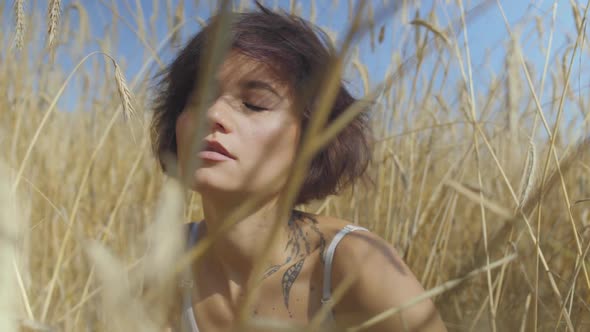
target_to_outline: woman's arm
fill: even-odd
[[[339,284],[349,277],[357,275],[355,280],[340,302],[335,305],[334,310],[337,323],[348,327],[358,325],[387,310],[405,304],[424,292],[423,288],[393,247],[385,241],[377,236],[368,232],[353,232],[344,237],[336,249],[333,266],[333,289],[337,288]],[[447,331],[432,301],[425,300],[362,331],[427,331],[438,332]]]

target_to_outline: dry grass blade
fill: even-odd
[[[530,223],[527,217],[523,213],[523,219],[525,222],[529,236],[536,246],[537,252],[537,257],[542,264],[546,274],[547,274],[551,288],[559,305],[562,306],[563,300],[561,293],[550,270],[545,257],[541,248],[538,244],[538,236],[536,236]],[[471,107],[472,119],[475,122],[475,101],[473,85],[473,79],[471,67],[471,62],[469,49],[467,46],[466,51],[466,61],[468,65],[469,75],[469,80],[467,80],[467,76],[464,71],[463,64],[460,68],[465,81],[469,83],[470,101],[469,106]],[[518,203],[518,199],[505,175],[504,169],[500,164],[487,139],[481,128],[474,122],[475,128],[481,136],[500,171],[514,200]],[[466,27],[464,16],[463,2],[459,0],[459,5],[461,9],[461,17],[464,31]],[[564,312],[568,329],[572,331],[574,330],[569,314]],[[499,1],[496,2],[501,12],[508,29],[510,30],[505,14]],[[538,99],[534,90],[531,84],[529,85],[536,103],[539,105]],[[554,137],[551,137],[551,142],[549,156],[553,150]],[[556,126],[559,122],[561,111],[561,106],[557,115]],[[462,58],[458,49],[456,49],[457,55],[462,63]],[[466,32],[463,34],[466,45],[468,45]],[[530,83],[530,77],[524,66],[527,77]],[[476,159],[478,159],[477,144],[476,140]],[[546,126],[549,134],[553,132]],[[544,119],[541,111],[540,113],[541,118]],[[478,138],[474,133],[474,139]],[[519,53],[521,60],[523,56]],[[566,80],[566,88],[568,82]],[[578,240],[576,233],[576,241]],[[492,320],[492,324],[496,321]]]
[[[137,29],[138,35],[139,35],[143,38],[145,38],[146,34],[145,20],[145,16],[143,8],[142,2],[138,0],[136,0],[135,3],[135,7],[133,11],[136,24],[137,24]]]
[[[355,327],[347,329],[347,332],[352,332],[361,331],[370,327],[386,319],[391,316],[396,314],[425,300],[448,291],[477,275],[483,272],[486,272],[509,263],[518,258],[517,254],[513,253],[488,265],[475,270],[462,277],[448,281],[436,287],[425,292],[419,296],[398,307],[393,308],[386,311]]]
[[[361,14],[354,6],[362,1],[333,1],[335,9],[320,1],[290,0],[280,5],[316,22],[336,45],[348,44],[349,54],[341,64],[352,93],[364,96],[336,118],[319,126],[303,151],[310,154],[330,143],[358,114],[369,115],[378,140],[368,172],[376,187],[358,186],[299,208],[361,224],[401,249],[407,264],[427,290],[489,264],[518,248],[518,261],[481,274],[432,299],[450,330],[474,330],[521,331],[567,330],[565,318],[579,331],[590,325],[588,256],[590,252],[590,138],[585,138],[590,120],[587,95],[576,85],[588,53],[584,52],[587,2],[570,0],[557,21],[557,0],[544,1],[506,29],[510,32],[483,56],[468,49],[467,33],[478,39],[476,46],[491,40],[471,29],[473,20],[499,14],[494,0],[435,3],[427,16],[414,16],[416,1],[379,0]],[[0,17],[9,18],[1,34],[9,49],[0,60],[0,159],[7,159],[17,169],[9,198],[22,191],[35,207],[18,207],[14,218],[34,222],[20,237],[4,236],[5,218],[0,217],[0,267],[10,279],[0,278],[0,330],[61,331],[144,329],[144,318],[149,317],[148,329],[160,323],[172,293],[166,292],[174,277],[157,272],[183,273],[188,265],[199,269],[198,259],[236,223],[260,207],[262,198],[247,202],[185,255],[176,259],[184,239],[182,220],[202,219],[203,208],[196,192],[181,211],[182,195],[165,180],[151,156],[148,137],[138,136],[144,122],[120,121],[134,116],[149,117],[142,109],[150,95],[148,80],[155,68],[164,69],[164,55],[183,38],[178,31],[195,33],[219,7],[220,1],[152,0],[99,0],[106,12],[98,18],[109,26],[105,29],[93,29],[97,17],[86,13],[86,2],[8,0],[0,2]],[[131,78],[126,65],[105,55],[73,64],[68,59],[81,60],[87,48],[111,35],[111,49],[141,67]],[[196,86],[205,97],[209,96],[210,84],[226,51],[222,38],[216,38],[212,57],[200,66],[208,72]],[[239,316],[251,330],[298,330],[289,325],[255,315],[245,306]],[[88,243],[82,234],[87,234],[109,248],[98,248],[103,264],[92,265],[83,257]],[[348,34],[330,16],[346,15],[363,17],[355,34]],[[332,290],[334,303],[347,294],[356,275],[352,272]],[[322,306],[305,330],[320,331],[330,308]],[[130,32],[141,44],[135,49],[120,48]],[[318,104],[332,91],[318,78]],[[378,85],[383,78],[367,74],[387,67],[396,74],[383,73],[388,83]],[[256,10],[251,0],[239,0],[240,12]],[[401,20],[392,18],[392,3],[401,7]],[[3,192],[0,184],[0,216],[5,215]],[[280,1],[268,0],[262,2],[278,10]],[[48,24],[55,27],[49,50]],[[52,21],[48,8],[60,8]],[[47,53],[61,57],[47,64]],[[130,130],[139,140],[129,140]]]
[[[367,111],[369,104],[367,100],[373,100],[375,99],[390,88],[392,83],[395,78],[394,73],[391,73],[384,82],[381,83],[363,99],[357,101],[348,107],[345,111],[317,136],[314,140],[310,142],[308,154],[314,154],[336,137],[342,130],[360,114]]]
[[[92,168],[92,165],[96,159],[99,151],[105,143],[108,134],[115,123],[121,109],[117,109],[107,124],[104,132],[92,154],[84,170],[80,186],[74,199],[72,210],[68,219],[68,227],[66,230],[60,246],[59,251],[50,282],[48,286],[48,292],[43,305],[41,315],[41,321],[45,320],[47,316],[60,269],[64,259],[67,244],[71,235],[73,223],[76,219],[81,199]],[[26,152],[16,177],[15,183],[13,186],[13,192],[17,189],[19,181],[27,161],[33,148],[36,143],[42,129],[46,123],[59,98],[76,71],[80,68],[83,63],[92,56],[98,54],[105,56],[114,62],[114,60],[110,55],[100,52],[93,52],[82,59],[72,71],[61,87],[38,127],[32,140]]]
[[[196,125],[190,141],[192,142],[188,155],[187,165],[183,165],[183,169],[196,169],[200,161],[197,157],[197,152],[201,147],[201,140],[202,134],[207,128],[207,121],[205,121],[206,110],[214,95],[218,92],[214,91],[216,70],[221,66],[222,62],[230,47],[228,35],[230,20],[232,14],[230,11],[231,1],[227,0],[223,0],[219,5],[219,10],[216,22],[212,32],[213,40],[209,48],[207,48],[203,56],[201,65],[204,69],[197,78],[195,95],[198,96],[198,103],[195,107],[194,111],[197,115],[194,120]],[[183,179],[183,183],[187,183],[188,179]],[[184,176],[189,176],[190,172]]]
[[[47,45],[49,49],[53,46],[57,36],[58,30],[59,21],[61,13],[61,0],[50,0],[48,8],[48,26]]]
[[[16,248],[21,226],[23,221],[20,215],[20,208],[16,205],[15,196],[11,193],[8,167],[0,162],[0,269],[2,277],[0,279],[0,314],[0,330],[9,332],[18,331],[18,318],[20,314],[18,310],[20,306],[18,299],[18,283],[13,266],[13,262],[16,257]]]
[[[150,251],[146,259],[146,275],[150,278],[159,279],[165,276],[165,271],[173,270],[175,259],[182,251],[184,247],[183,241],[184,227],[183,229],[184,206],[184,199],[183,188],[177,180],[172,178],[167,178],[163,186],[159,204],[156,211],[155,221],[150,232],[150,236],[151,242]]]
[[[101,55],[105,56],[115,63],[114,59],[108,54],[101,52],[92,52],[81,59],[75,67],[71,71],[68,76],[58,90],[55,96],[51,101],[45,112],[43,113],[43,117],[38,126],[27,148],[19,168],[17,172],[15,180],[13,184],[12,191],[15,192],[19,184],[26,165],[31,155],[32,151],[38,140],[43,129],[47,123],[51,114],[54,112],[58,101],[64,92],[66,87],[72,79],[74,75],[88,59],[95,55],[101,54]]]
[[[355,53],[355,57],[352,61],[353,66],[357,69],[361,77],[363,83],[364,93],[365,94],[369,93],[370,83],[368,71],[367,67],[361,63],[358,53],[358,48]]]
[[[56,332],[58,331],[54,328],[50,326],[26,319],[22,319],[20,322],[21,330],[22,331],[46,332]]]
[[[582,18],[579,10],[578,5],[574,0],[570,0],[570,3],[576,29],[579,35],[580,31],[581,33],[582,25]]]
[[[178,3],[174,12],[173,21],[173,26],[176,26],[180,24],[184,19],[184,11],[185,13],[184,4],[184,0],[180,0]],[[181,34],[181,30],[177,29],[179,30],[175,30],[175,32],[172,36],[171,40],[171,44],[176,47],[177,47],[181,44],[182,38]]]
[[[448,180],[444,183],[451,187],[458,192],[470,200],[478,204],[481,204],[489,210],[502,217],[506,219],[510,219],[514,216],[509,209],[503,207],[498,204],[488,200],[476,193],[460,183],[452,180]]]
[[[373,7],[372,2],[368,2],[368,21],[369,29],[370,43],[371,51],[374,52],[375,50],[375,20]]]
[[[114,16],[115,16],[131,29],[135,35],[145,48],[150,54],[154,61],[156,61],[158,65],[162,68],[164,67],[164,64],[160,58],[157,51],[152,46],[146,39],[144,34],[137,30],[125,17],[121,16],[120,12],[114,7],[114,3],[110,5],[104,0],[100,0],[101,4],[108,8]],[[143,15],[138,14],[137,17],[143,20]]]
[[[582,199],[580,200],[576,200],[572,205],[572,206],[583,203],[590,202],[590,199]]]
[[[103,244],[106,240],[107,236],[111,234],[111,229],[115,223],[115,220],[117,220],[117,215],[120,208],[123,202],[125,196],[133,180],[143,156],[144,156],[147,144],[147,139],[144,139],[143,144],[140,146],[137,157],[132,166],[131,169],[127,175],[127,177],[119,195],[116,200],[115,205],[110,212],[109,218],[107,222],[102,235],[100,239]],[[94,276],[94,267],[90,272],[85,285],[81,298],[83,299],[87,297],[92,280]],[[78,323],[79,319],[80,311],[78,311],[74,321]]]
[[[582,246],[580,241],[579,234],[571,210],[571,206],[564,178],[560,168],[560,161],[555,148],[564,108],[566,96],[569,89],[570,81],[575,57],[578,49],[583,47],[584,34],[581,33],[585,27],[590,1],[587,1],[583,17],[582,25],[578,28],[578,32],[571,56],[568,61],[564,58],[562,65],[565,80],[559,103],[557,110],[557,114],[552,130],[545,124],[549,137],[549,148],[546,157],[541,178],[541,195],[538,201],[538,219],[537,223],[538,233],[537,237],[540,236],[544,196],[543,195],[543,190],[547,176],[551,157],[554,158],[561,183],[562,192],[568,208],[569,218],[578,252],[578,257],[582,256]],[[552,277],[549,273],[550,282],[561,308],[561,314],[565,318],[567,326],[570,331],[574,330],[570,315],[565,309],[566,304],[563,300]],[[542,111],[537,98],[526,66],[523,58],[519,51],[520,58],[527,77],[530,89],[537,103],[539,113],[543,119]],[[534,241],[539,252],[538,259],[542,259],[545,272],[549,271],[546,263],[540,252],[539,241]],[[587,271],[586,265],[582,264],[587,286],[590,287],[590,277]],[[497,1],[500,10],[506,25],[509,29],[507,19],[501,4]],[[535,317],[537,317],[537,308],[538,298],[535,298]],[[536,287],[538,287],[538,276],[536,279]],[[578,10],[574,8],[574,16]],[[537,319],[534,320],[536,325]]]
[[[99,295],[102,290],[103,286],[99,286],[94,289],[90,292],[81,298],[79,302],[68,310],[64,315],[57,320],[57,322],[61,322],[66,321],[68,317],[69,317],[75,312],[80,310],[84,305],[95,297]],[[140,258],[140,259],[130,264],[127,268],[128,272],[137,270],[140,265],[144,260]]]
[[[525,305],[525,309],[523,315],[522,323],[521,325],[520,332],[525,332],[526,330],[526,326],[528,313],[530,308],[531,296],[531,294],[529,293],[526,298]]]
[[[82,59],[72,71],[52,101],[48,109],[44,114],[43,118],[26,152],[16,177],[13,187],[14,192],[18,186],[18,182],[20,179],[32,150],[38,139],[41,131],[48,119],[50,114],[54,110],[58,100],[65,88],[76,72],[90,57],[97,54],[101,54],[108,57],[114,62],[114,59],[107,54],[100,52],[93,52]],[[84,188],[87,182],[92,165],[96,159],[98,152],[105,143],[107,135],[109,134],[115,122],[121,111],[119,107],[115,112],[107,124],[102,137],[101,137],[97,146],[93,152],[85,168],[85,172],[79,188]],[[44,303],[41,315],[42,322],[47,315],[51,301],[51,296],[56,284],[58,275],[60,269],[55,267],[48,287],[48,295]],[[65,252],[66,244],[71,234],[71,227],[68,227],[62,239],[62,244],[55,264],[57,267],[61,266]],[[77,212],[83,190],[80,189],[76,195],[71,215],[68,221],[68,225],[72,225],[75,216]],[[147,69],[156,59],[153,55],[142,67],[139,71],[137,78],[141,77]],[[164,47],[171,37],[172,32],[159,44],[158,49]],[[174,28],[176,29],[181,28],[182,24]],[[133,84],[137,83],[136,79]]]
[[[450,41],[443,31],[429,22],[422,19],[420,19],[416,18],[409,23],[417,26],[421,26],[427,29],[443,40],[446,45],[451,45]]]
[[[152,316],[157,322],[164,323],[167,318],[163,314],[168,312],[169,306],[178,298],[173,298],[175,282],[175,265],[183,253],[185,228],[183,224],[184,210],[184,203],[183,187],[176,179],[168,178],[164,184],[156,214],[155,221],[149,232],[151,242],[144,265],[145,281],[148,291],[147,298]]]
[[[64,16],[68,16],[68,12],[69,14],[74,9],[78,14],[78,21],[79,23],[75,34],[76,44],[77,51],[81,51],[87,39],[89,39],[90,23],[87,10],[84,7],[78,0],[74,2],[69,4],[64,11]]]
[[[69,82],[78,68],[92,55],[96,53],[91,53],[93,54],[88,55],[82,59],[70,74],[58,91],[58,92],[45,112],[43,117],[26,151],[17,174],[14,182],[12,191],[15,192],[18,187],[25,166],[29,158],[33,148],[37,141],[40,135],[41,131],[49,118],[55,107],[59,98],[65,89],[66,86]]]
[[[316,23],[317,15],[317,9],[316,0],[311,0],[310,17],[310,22],[314,23],[314,24]]]
[[[102,308],[106,317],[109,317],[108,322],[112,331],[142,331],[155,332],[159,330],[146,313],[142,305],[132,294],[131,287],[126,270],[122,263],[105,248],[97,242],[90,242],[86,248],[87,254],[95,266],[97,276],[103,287],[102,295],[103,303]]]

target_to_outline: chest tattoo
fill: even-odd
[[[285,249],[287,256],[283,263],[274,265],[268,268],[263,275],[264,280],[286,266],[288,267],[283,274],[281,280],[281,285],[284,303],[287,310],[289,311],[289,301],[291,288],[296,281],[302,270],[306,259],[312,252],[319,249],[321,258],[323,262],[323,254],[325,247],[325,238],[317,226],[318,222],[312,215],[299,211],[293,210],[289,222],[290,231],[288,240]],[[312,241],[317,243],[312,249]],[[306,231],[303,226],[309,226]],[[314,234],[309,234],[310,230]]]

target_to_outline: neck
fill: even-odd
[[[289,216],[279,217],[278,197],[273,197],[260,204],[249,213],[241,218],[230,228],[222,233],[215,242],[210,252],[210,256],[215,264],[220,266],[224,274],[229,278],[241,284],[245,284],[252,273],[254,266],[266,250],[272,254],[263,255],[267,258],[264,268],[277,265],[284,259],[284,249],[289,237]],[[222,199],[209,199],[202,196],[202,203],[207,234],[216,233],[231,215],[235,213],[243,201],[228,199],[227,195]],[[273,247],[267,249],[267,244],[272,236],[272,225],[276,222],[281,224],[277,233],[278,238]]]

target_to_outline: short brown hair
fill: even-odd
[[[314,102],[320,94],[314,87],[318,87],[318,79],[336,54],[325,33],[309,22],[297,16],[281,12],[274,12],[257,3],[258,11],[232,14],[230,24],[231,48],[257,60],[269,64],[289,84],[297,97],[303,96],[303,91],[307,91],[301,107],[302,130],[305,131],[313,110]],[[342,188],[363,176],[371,159],[371,145],[372,139],[368,109],[358,116],[313,158],[309,171],[296,200],[295,205],[304,204],[314,199],[322,199],[329,195],[338,193]],[[169,66],[158,75],[152,123],[152,146],[155,154],[163,168],[163,154],[170,153],[176,155],[177,146],[175,128],[176,120],[184,108],[195,86],[200,69],[201,58],[208,36],[217,17],[213,17],[206,26],[188,42]],[[341,82],[328,119],[328,124],[334,120],[356,101]]]

